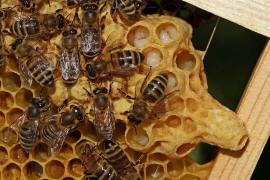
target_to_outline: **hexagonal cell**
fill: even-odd
[[[41,176],[42,178],[43,170],[42,166],[38,163],[34,161],[30,161],[32,162],[29,162],[24,166],[23,171],[26,178],[27,176],[27,178],[32,180],[36,180],[40,179]]]
[[[148,41],[149,40],[149,36],[150,32],[149,31],[146,27],[140,25],[135,27],[134,27],[129,31],[127,36],[128,42],[131,45],[139,48],[144,46]]]
[[[13,91],[12,92],[16,91],[20,88],[21,84],[20,77],[18,74],[11,72],[6,72],[8,73],[4,73],[2,77],[3,87],[5,89],[9,91]]]
[[[177,148],[176,152],[179,156],[183,156],[189,153],[195,146],[194,144],[186,143]]]
[[[16,146],[11,149],[10,154],[11,159],[19,163],[23,163],[29,158],[29,154],[18,144]]]
[[[189,85],[191,90],[198,94],[200,94],[201,90],[202,90],[202,86],[201,81],[198,75],[199,74],[192,74],[194,73],[190,74],[189,79]]]
[[[61,162],[56,160],[53,160],[51,161],[45,165],[45,169],[46,173],[50,178],[57,179],[61,178],[64,174],[65,170],[64,166]]]
[[[179,96],[171,96],[167,98],[169,107],[169,110],[172,111],[178,109],[176,110],[183,111],[185,108],[185,103],[183,99]]]
[[[149,142],[149,138],[145,130],[139,127],[136,127],[136,131],[135,130],[134,128],[130,128],[128,131],[127,136],[126,135],[127,141],[128,141],[132,144],[135,144],[141,146],[146,146]],[[137,134],[136,132],[137,131]]]
[[[66,177],[62,180],[75,180],[75,179],[70,177]]]
[[[8,160],[8,153],[6,149],[2,146],[0,146],[0,165],[4,165]]]
[[[190,118],[185,118],[183,121],[183,130],[188,133],[190,133],[196,130],[196,125],[194,121]]]
[[[87,121],[87,123],[85,123],[85,126],[82,126],[81,131],[82,134],[90,139],[94,141],[98,141],[98,136],[97,138],[96,130],[92,122]]]
[[[4,125],[5,121],[5,114],[4,113],[0,111],[0,127]]]
[[[179,50],[181,51],[177,52],[175,59],[176,63],[176,66],[180,69],[186,71],[192,71],[194,68],[196,64],[196,60],[195,56],[189,53],[189,51],[185,50]]]
[[[157,35],[159,38],[161,42],[165,43],[169,43],[174,41],[175,40],[176,40],[178,33],[177,34],[177,29],[175,25],[169,22],[168,23],[164,23],[158,26],[156,30]]]
[[[154,153],[149,155],[149,160],[152,161],[164,162],[168,159],[166,155],[161,153]]]
[[[3,91],[0,91],[0,109],[2,110],[6,110],[10,109],[13,105],[14,104],[14,100],[11,94],[7,92]]]
[[[1,132],[0,137],[1,135],[1,141],[9,146],[13,146],[12,145],[17,143],[17,135],[15,131],[13,129],[9,128],[5,127],[7,128],[4,128]]]
[[[79,177],[83,175],[84,173],[84,168],[80,159],[74,159],[70,161],[69,160],[68,169],[69,173],[73,175],[74,176]]]
[[[66,143],[64,143],[58,155],[56,156],[59,158],[65,160],[67,160],[71,158],[73,154],[73,150],[71,146]]]
[[[153,47],[149,47],[145,49],[144,49],[142,53],[144,54],[145,58],[144,64],[148,65],[149,66],[156,67],[160,65],[163,59],[163,56],[159,49]]]
[[[21,170],[19,166],[13,163],[10,164],[4,168],[2,174],[4,178],[4,179],[13,180],[19,180],[21,176]]]
[[[167,171],[170,176],[174,176],[174,177],[178,176],[182,174],[184,170],[184,164],[181,159],[180,159],[176,161],[172,161],[167,164]]]
[[[169,116],[165,122],[167,126],[174,128],[179,128],[181,125],[181,120],[178,116],[174,115],[170,116]]]
[[[171,92],[177,89],[177,80],[175,74],[170,72],[169,74],[168,72],[168,92]]]
[[[117,123],[116,121],[115,128],[114,135],[113,135],[115,139],[117,139],[119,141],[124,141],[125,137],[126,125],[124,122],[120,121],[118,121]]]
[[[69,133],[66,138],[66,142],[73,143],[77,142],[80,138],[81,136],[81,134],[79,130],[75,130],[77,131],[69,132]]]
[[[10,110],[7,114],[7,123],[10,124],[14,122],[16,120],[23,114],[23,110],[22,110],[18,108],[14,108]]]
[[[33,97],[33,95],[31,91],[23,88],[21,89],[20,89],[18,93],[17,93],[15,97],[16,99],[16,104],[23,108],[24,108],[30,105],[31,101]]]
[[[40,143],[34,147],[33,154],[32,154],[34,159],[35,159],[40,162],[44,162],[48,160],[49,158],[49,148],[47,144],[43,143]]]
[[[197,101],[191,98],[188,98],[186,101],[186,105],[188,110],[192,113],[194,113],[196,110],[197,112],[197,110],[199,107],[199,105]]]
[[[151,180],[160,179],[164,176],[164,170],[163,166],[162,166],[158,164],[152,164],[148,166],[147,165],[146,171],[146,175],[147,179]]]
[[[134,163],[139,160],[139,164],[141,164],[145,162],[146,160],[146,155],[141,153],[141,152],[136,151],[131,148],[128,147],[124,149],[124,151],[130,160],[131,161]]]
[[[200,178],[191,174],[186,174],[180,179],[183,180],[202,180]]]

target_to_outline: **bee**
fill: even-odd
[[[4,66],[6,57],[6,55],[4,51],[5,51],[5,46],[4,37],[2,31],[2,22],[5,18],[6,16],[6,12],[1,9],[0,10],[0,68]]]
[[[21,39],[17,39],[16,41],[11,44],[13,50],[19,62],[19,68],[21,76],[22,77],[24,81],[24,85],[29,88],[32,84],[32,79],[35,79],[36,82],[43,87],[47,87],[51,88],[54,87],[54,79],[52,70],[53,70],[52,66],[51,65],[47,60],[47,59],[31,46]]]
[[[135,164],[134,164],[130,161],[129,160],[126,154],[121,148],[118,144],[110,140],[105,140],[104,145],[104,155],[108,162],[114,167],[118,174],[120,178],[120,179],[127,180],[139,180],[141,179],[137,172],[135,168],[134,169]]]
[[[118,179],[118,176],[116,170],[108,163],[106,159],[103,158],[102,153],[98,153],[95,146],[91,146],[90,143],[85,143],[81,149],[80,148],[79,156],[85,169],[85,175],[83,178],[83,180],[114,180]]]
[[[16,128],[16,126],[19,130],[18,135],[20,144],[25,151],[29,153],[33,148],[35,144],[37,137],[38,133],[38,129],[41,123],[43,123],[43,114],[49,110],[50,108],[50,101],[45,98],[41,97],[38,98],[33,98],[32,101],[32,105],[29,107],[27,109],[20,117],[11,124],[8,131],[6,135],[8,136],[4,138],[7,139],[9,135],[12,131],[11,130]]]
[[[46,116],[45,118],[46,122],[41,128],[41,137],[44,141],[48,143],[50,148],[50,152],[54,155],[58,154],[59,153],[64,142],[66,137],[70,131],[72,131],[76,130],[79,124],[80,123],[84,122],[85,117],[84,113],[84,109],[82,105],[76,100],[70,100],[72,101],[65,100],[63,104],[59,107],[59,111],[57,114],[50,116]]]
[[[58,31],[63,29],[65,25],[65,19],[63,15],[59,13],[63,9],[59,9],[53,14],[43,14],[35,13],[35,15],[19,18],[16,13],[14,16],[15,21],[12,22],[10,26],[10,30],[11,34],[17,37],[22,38],[26,37],[29,38],[35,38],[39,36],[44,37],[42,38],[47,39],[49,35],[51,35]]]
[[[57,46],[61,51],[62,52],[58,62],[58,64],[60,64],[61,73],[63,82],[67,85],[70,85],[75,84],[80,74],[80,58],[78,48],[78,44],[77,35],[76,37],[77,31],[73,28],[69,28],[63,32],[62,35],[62,48],[58,46]]]
[[[100,0],[93,0],[89,1],[83,1],[80,6],[83,12],[82,13],[82,22],[79,18],[77,13],[76,12],[76,17],[81,27],[81,33],[79,37],[80,39],[80,47],[83,54],[85,56],[92,59],[100,54],[104,46],[104,42],[101,36],[102,33],[104,28],[104,23],[106,15],[100,17],[100,15],[106,5],[106,2],[100,9]]]
[[[86,72],[89,78],[89,79],[94,80],[98,78],[104,78],[113,75],[126,77],[132,75],[140,64],[144,61],[145,57],[143,54],[137,51],[127,50],[122,50],[111,53],[107,53],[94,61],[88,62],[85,66]]]
[[[112,102],[110,96],[112,91],[111,90],[111,84],[110,87],[109,93],[106,87],[98,87],[94,89],[93,94],[88,91],[88,90],[84,88],[84,89],[91,98],[93,98],[93,106],[90,112],[94,117],[93,123],[96,129],[97,133],[106,139],[112,139],[113,134],[115,127],[115,118],[113,113],[112,112]]]
[[[146,1],[144,0],[115,0],[111,1],[109,0],[109,2],[111,5],[111,10],[110,12],[114,20],[115,20],[115,14],[117,10],[119,14],[127,20],[129,21],[133,21],[138,18],[138,17],[141,13],[141,12],[144,8],[146,5]]]
[[[134,100],[133,106],[132,107],[130,111],[127,111],[122,114],[128,114],[128,122],[134,125],[134,127],[142,122],[152,115],[157,116],[157,115],[153,110],[158,110],[160,109],[157,108],[161,108],[160,110],[164,112],[164,108],[163,111],[160,102],[161,104],[166,98],[166,97],[179,90],[177,90],[173,91],[165,95],[165,91],[167,90],[168,80],[168,74],[166,73],[162,73],[156,76],[147,84],[146,83],[148,77],[149,77],[150,73],[150,71],[145,78],[141,86],[140,91],[140,95],[137,97],[132,97],[126,94],[126,93],[119,89],[118,90],[128,99]]]

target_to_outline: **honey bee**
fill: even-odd
[[[47,87],[51,88],[54,87],[54,79],[52,70],[53,70],[52,66],[51,65],[47,60],[47,59],[31,46],[21,39],[17,39],[16,41],[11,44],[13,50],[19,62],[19,68],[21,76],[21,77],[24,81],[24,86],[27,87],[31,87],[32,83],[32,79],[34,78],[36,82],[40,84],[43,87]]]
[[[104,145],[104,151],[105,149],[104,155],[108,162],[114,167],[118,174],[120,178],[120,179],[127,180],[139,180],[141,179],[137,172],[135,168],[134,169],[135,164],[134,164],[130,161],[129,160],[126,154],[121,148],[118,144],[110,140],[105,140]]]
[[[97,133],[106,139],[112,139],[113,134],[115,127],[115,119],[114,115],[111,110],[112,106],[112,102],[110,97],[111,93],[111,85],[110,88],[109,93],[106,87],[99,87],[94,89],[93,94],[84,88],[89,96],[94,99],[93,100],[93,106],[90,112],[94,117],[93,123],[96,129]]]
[[[60,106],[59,111],[56,115],[48,116],[45,117],[46,122],[41,128],[41,137],[44,141],[48,143],[50,148],[50,152],[54,155],[58,154],[59,153],[64,142],[66,137],[70,131],[72,131],[76,130],[79,124],[80,123],[84,122],[85,117],[84,113],[84,109],[82,105],[76,100],[70,100],[72,101],[65,100],[62,106]]]
[[[51,35],[58,31],[63,29],[65,25],[65,19],[63,15],[59,13],[62,9],[57,9],[55,14],[42,14],[36,13],[33,15],[19,18],[15,13],[13,20],[15,19],[12,24],[11,22],[10,30],[11,34],[17,37],[22,38],[26,37],[29,38],[43,37],[45,39],[47,39],[49,35]]]
[[[105,160],[101,154],[102,153],[98,153],[95,146],[91,146],[89,143],[85,143],[81,149],[80,148],[79,156],[85,169],[85,175],[83,178],[83,180],[114,180],[118,179],[118,177],[117,173],[113,167],[108,163],[106,159]]]
[[[63,32],[62,35],[62,48],[58,47],[61,51],[62,52],[60,58],[58,62],[60,65],[61,73],[63,82],[67,85],[70,85],[75,84],[80,74],[80,58],[78,48],[78,44],[77,35],[76,37],[77,31],[73,28],[69,28]]]
[[[8,130],[6,135],[8,135],[3,139],[7,139],[9,135],[12,131],[10,130],[17,128],[19,129],[18,135],[20,144],[22,147],[26,152],[30,152],[34,146],[35,144],[38,133],[38,128],[43,121],[44,116],[42,115],[50,109],[50,101],[45,98],[40,97],[38,98],[33,98],[32,101],[32,105],[29,107],[27,109],[20,117],[11,124]]]
[[[98,78],[104,78],[113,75],[120,76],[124,76],[124,77],[132,75],[135,71],[138,66],[143,62],[145,58],[143,54],[137,51],[127,50],[123,50],[111,53],[106,53],[105,56],[102,56],[94,61],[92,61],[86,64],[85,68],[88,76],[91,80],[94,80]]]
[[[119,89],[118,90],[128,99],[134,100],[133,106],[132,107],[130,111],[127,111],[122,114],[128,114],[128,122],[134,125],[134,127],[139,124],[143,121],[147,119],[151,115],[157,116],[157,114],[152,110],[157,110],[158,107],[162,108],[161,104],[166,98],[166,97],[179,90],[177,90],[173,91],[165,95],[165,91],[167,90],[168,80],[168,74],[166,73],[162,73],[153,78],[147,85],[146,83],[147,79],[150,74],[150,71],[145,78],[141,86],[140,91],[140,95],[137,97],[132,97],[128,95],[124,92]],[[163,111],[165,110],[161,110],[161,112]]]
[[[115,20],[115,14],[117,10],[119,14],[126,19],[130,21],[134,21],[140,15],[142,10],[143,10],[146,5],[146,1],[144,0],[115,0],[111,1],[109,0],[109,2],[111,5],[111,14],[114,20]]]
[[[106,3],[100,8],[100,0],[93,0],[89,1],[83,1],[79,4],[83,12],[82,15],[82,21],[80,21],[80,20],[77,13],[76,12],[76,17],[78,21],[81,26],[81,33],[79,37],[80,39],[80,47],[83,54],[83,55],[92,59],[100,54],[104,46],[104,44],[103,40],[101,36],[104,26],[103,26],[106,15],[100,17],[100,15],[105,7]]]

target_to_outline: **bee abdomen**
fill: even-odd
[[[114,168],[104,160],[103,167],[104,168],[101,168],[97,171],[96,176],[97,176],[99,180],[115,180],[117,178],[117,174]]]
[[[144,90],[143,95],[145,99],[153,103],[160,99],[162,97],[167,86],[168,80],[168,75],[165,73],[158,75],[148,83],[147,87]]]
[[[125,51],[119,51],[111,54],[112,64],[114,68],[117,68],[118,66],[123,67],[135,67],[142,63],[145,57],[144,56],[142,53],[135,51],[127,50],[123,50]]]
[[[119,170],[121,170],[121,169],[126,167],[129,163],[129,161],[127,157],[123,151],[118,145],[115,145],[110,148],[105,150],[106,158],[113,167]]]
[[[16,36],[20,37],[31,36],[38,34],[40,29],[39,27],[39,23],[36,18],[30,17],[26,18],[24,18],[14,22],[10,27],[11,34],[12,33]]]
[[[49,124],[44,125],[43,129],[42,127],[41,135],[44,140],[44,141],[51,142],[57,137],[57,130],[53,124],[51,123],[47,123]]]
[[[135,18],[136,14],[136,9],[134,3],[131,1],[129,0],[124,3],[120,1],[121,4],[120,7],[119,6],[121,12],[124,17],[125,15],[128,19],[132,19],[131,20]]]
[[[36,140],[36,136],[35,132],[32,131],[30,125],[31,127],[31,123],[27,122],[25,123],[21,126],[20,132],[19,130],[19,135],[20,143],[23,148],[24,149],[26,150],[24,151],[30,152],[34,146]]]

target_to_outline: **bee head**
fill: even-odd
[[[39,109],[41,109],[45,107],[49,102],[44,98],[40,98],[42,97],[38,98],[34,98],[32,99],[32,103],[34,106],[35,107]],[[45,112],[49,110],[49,106],[48,108],[43,109],[42,112]]]
[[[87,11],[94,11],[98,9],[99,8],[97,4],[93,3],[87,3],[83,5],[82,6],[82,10]]]
[[[142,121],[138,119],[133,115],[132,114],[128,116],[128,119],[129,123],[136,125],[140,124],[141,122]]]
[[[65,26],[65,19],[63,15],[59,14],[57,16],[58,24],[58,28],[61,29]]]
[[[93,93],[96,95],[101,94],[107,94],[108,92],[107,88],[103,87],[102,88],[98,88],[94,89]]]
[[[22,5],[27,8],[30,8],[31,7],[31,3],[30,0],[22,0]]]
[[[17,39],[11,44],[12,50],[16,50],[18,46],[18,45],[22,44],[23,40],[24,39]]]
[[[80,108],[76,106],[72,106],[71,108],[72,112],[77,120],[80,122],[82,122],[84,119],[84,115]]]
[[[141,10],[145,8],[146,6],[146,2],[143,0],[139,1],[137,1],[135,2],[135,6],[136,10]]]
[[[90,64],[87,64],[86,66],[86,70],[89,77],[92,78],[96,78],[96,73],[95,68],[92,68],[94,67]]]
[[[115,145],[116,145],[113,141],[109,140],[105,140],[104,144],[105,150],[109,149]]]
[[[27,117],[30,119],[34,119],[38,117],[39,117],[40,113],[39,109],[35,107],[29,107],[27,111]]]
[[[75,121],[74,116],[73,117],[72,113],[68,112],[64,112],[61,117],[61,125],[69,127],[70,126],[74,125]]]

